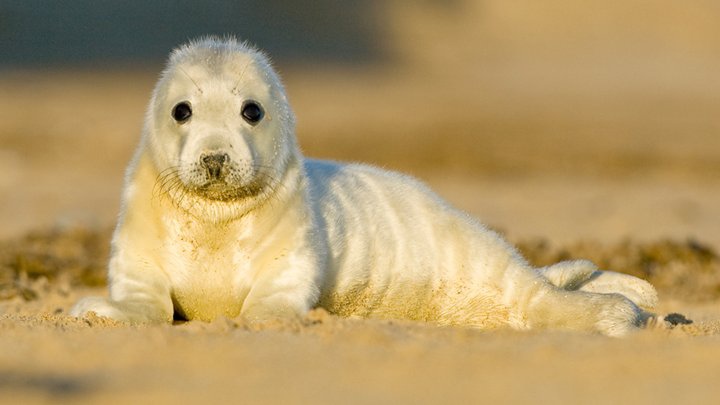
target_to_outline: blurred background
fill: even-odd
[[[521,0],[332,0],[300,2],[287,0],[98,2],[94,1],[0,0],[0,239],[11,238],[33,229],[81,224],[102,227],[112,225],[117,212],[124,168],[137,142],[147,101],[169,50],[187,40],[209,34],[233,34],[269,52],[284,80],[298,120],[297,133],[306,156],[367,162],[419,176],[451,202],[515,239],[543,237],[552,241],[693,238],[720,249],[720,2],[708,0],[543,1]]]

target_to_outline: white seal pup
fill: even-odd
[[[642,325],[648,316],[638,307],[652,307],[657,299],[654,287],[638,278],[600,270],[588,261],[565,262],[542,269],[532,268],[502,237],[450,206],[413,178],[369,166],[303,159],[296,142],[293,115],[280,80],[262,53],[233,39],[206,38],[175,49],[151,97],[140,144],[127,171],[119,221],[113,238],[109,272],[110,298],[90,297],[78,302],[70,313],[79,317],[89,312],[127,322],[170,322],[175,318],[211,320],[222,315],[260,322],[276,318],[299,317],[318,306],[341,316],[400,318],[480,328],[552,328],[600,332],[612,336],[624,335]]]

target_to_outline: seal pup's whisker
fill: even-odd
[[[203,91],[202,89],[194,79],[180,66],[177,66],[177,69],[187,77],[195,86],[201,95],[202,93],[203,95]]]
[[[178,179],[177,178],[179,167],[169,167],[161,172],[157,175],[155,183],[153,187],[153,196],[160,195],[166,192],[167,185]]]
[[[239,94],[239,87],[241,82],[244,77],[245,73],[252,62],[252,60],[251,60],[246,63],[246,64],[242,70],[238,79],[235,84],[231,90],[231,93],[237,95]]]

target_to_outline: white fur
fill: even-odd
[[[222,315],[260,322],[277,317],[300,317],[316,305],[343,316],[403,318],[480,328],[559,328],[622,335],[642,324],[645,315],[628,297],[647,307],[657,300],[652,286],[634,277],[599,271],[588,261],[567,262],[541,269],[533,269],[500,236],[449,205],[413,178],[364,165],[305,160],[296,146],[293,116],[280,81],[263,54],[237,41],[208,38],[174,50],[149,104],[142,140],[127,173],[122,212],[114,237],[109,271],[110,299],[88,298],[77,303],[71,312],[78,317],[88,312],[132,322],[171,322],[174,312],[188,319],[210,320]],[[198,160],[203,153],[225,152],[231,161],[223,189],[238,190],[252,182],[263,185],[261,191],[220,201],[193,190],[208,181]],[[267,116],[254,127],[240,117],[242,103],[250,98],[261,103]],[[173,106],[184,99],[193,105],[193,117],[181,125],[170,117]]]

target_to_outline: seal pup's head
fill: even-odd
[[[155,88],[147,113],[144,139],[159,173],[157,188],[185,208],[192,210],[194,206],[224,208],[250,209],[253,204],[270,197],[285,182],[289,170],[298,167],[301,158],[294,135],[294,118],[280,80],[266,57],[259,51],[234,39],[222,39],[210,37],[183,45],[172,52],[167,66]]]

